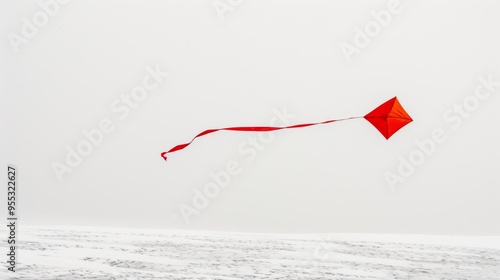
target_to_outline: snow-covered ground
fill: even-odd
[[[463,237],[384,235],[338,234],[305,235],[251,234],[220,232],[151,230],[105,228],[22,226],[18,235],[19,242],[17,271],[13,274],[4,267],[0,272],[0,279],[69,279],[219,279],[224,280],[245,279],[448,279],[500,279],[500,237]],[[6,252],[6,240],[2,241],[2,252]],[[4,229],[0,234],[8,236]]]

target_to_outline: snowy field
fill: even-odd
[[[428,279],[500,279],[500,237],[444,237],[432,236],[324,234],[318,235],[288,235],[203,232],[71,227],[32,227],[22,226],[19,235],[18,265],[16,273],[8,272],[4,266],[0,273],[0,279],[28,279],[32,280],[55,279],[191,279],[197,280],[218,279],[224,280],[249,279]],[[3,237],[2,252],[6,252],[6,241]],[[7,232],[3,229],[2,236],[7,236]]]

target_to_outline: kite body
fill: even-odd
[[[368,114],[364,118],[370,122],[374,127],[378,129],[381,134],[387,139],[388,139],[399,130],[408,124],[413,121],[412,119],[403,108],[396,97],[384,103]]]
[[[167,160],[167,154],[181,150],[190,145],[196,138],[219,131],[236,131],[259,132],[267,132],[286,129],[300,128],[317,125],[321,125],[341,121],[353,119],[364,118],[372,124],[387,140],[399,130],[414,120],[411,118],[401,105],[396,96],[381,105],[365,116],[363,117],[353,117],[344,119],[330,120],[315,123],[299,124],[290,126],[280,127],[257,126],[251,127],[232,127],[206,130],[198,134],[188,143],[178,145],[167,151],[161,153],[162,159]]]

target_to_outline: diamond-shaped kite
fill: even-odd
[[[405,126],[409,123],[413,121],[411,117],[407,113],[398,101],[397,97],[395,97],[381,105],[365,116],[364,118],[368,120],[373,126],[379,130],[386,139],[388,139],[399,130]]]
[[[192,143],[196,138],[219,131],[236,131],[259,132],[266,132],[286,129],[299,128],[336,122],[354,119],[364,118],[368,121],[387,139],[388,139],[399,130],[408,124],[413,121],[406,111],[403,109],[396,96],[381,105],[364,117],[354,117],[334,120],[330,120],[314,123],[298,124],[290,126],[280,127],[257,126],[249,127],[231,127],[205,130],[197,135],[188,143],[178,145],[167,151],[161,153],[162,159],[167,160],[167,154],[184,149]]]

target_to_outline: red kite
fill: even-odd
[[[299,128],[336,122],[353,119],[364,118],[372,124],[387,140],[399,130],[408,124],[413,121],[401,105],[396,96],[381,105],[365,116],[363,117],[355,117],[333,120],[329,120],[315,123],[299,124],[290,126],[280,127],[257,126],[249,127],[231,127],[205,130],[197,135],[188,143],[178,145],[167,151],[161,153],[161,157],[165,160],[167,160],[167,154],[181,150],[190,145],[196,138],[212,133],[223,130],[230,131],[264,132],[286,129]]]
[[[396,97],[395,97],[381,105],[371,112],[363,117],[367,120],[376,128],[380,131],[385,138],[388,139],[399,130],[405,126],[409,123],[413,121],[411,117],[407,113],[401,105]]]

